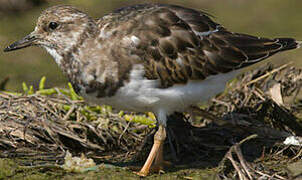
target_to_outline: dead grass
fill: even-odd
[[[302,132],[300,120],[301,109],[300,92],[302,81],[302,71],[289,65],[285,65],[279,68],[275,68],[269,65],[244,74],[230,83],[226,91],[213,99],[208,106],[203,107],[203,111],[211,113],[206,119],[199,116],[197,109],[190,115],[175,114],[170,117],[168,132],[169,138],[165,145],[165,158],[174,162],[175,166],[166,173],[189,171],[183,177],[190,178],[189,170],[199,168],[201,173],[205,169],[211,169],[210,173],[214,174],[216,178],[223,179],[229,178],[254,179],[260,178],[267,179],[280,179],[297,178],[302,175],[295,170],[293,164],[301,162],[302,152],[300,146],[287,145],[283,144],[284,139],[292,135],[301,136]],[[146,115],[135,115],[115,111],[106,106],[87,106],[71,92],[55,89],[51,90],[44,90],[42,84],[39,91],[34,91],[24,87],[27,94],[0,93],[0,158],[19,158],[18,164],[34,166],[46,164],[62,164],[67,149],[74,155],[78,155],[83,152],[89,157],[93,158],[99,162],[143,162],[152,143],[152,128],[148,128],[150,124],[133,123],[124,119],[138,118],[146,118]],[[44,95],[40,92],[47,92],[51,95]],[[252,135],[253,139],[244,140]],[[216,123],[218,118],[221,123]]]
[[[116,153],[129,152],[133,151],[135,146],[141,142],[144,134],[148,131],[148,126],[135,123],[128,122],[118,114],[106,109],[106,106],[102,107],[88,107],[84,105],[82,101],[73,101],[63,95],[45,96],[37,94],[27,95],[16,95],[1,93],[0,96],[0,149],[2,150],[1,157],[24,156],[39,157],[48,154],[52,156],[58,156],[58,160],[62,159],[66,149],[76,154],[82,152],[86,153],[91,152],[102,154],[110,152],[114,150]]]

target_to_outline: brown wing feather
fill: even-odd
[[[177,6],[165,5],[161,5],[162,8],[152,13],[152,16],[143,18],[146,21],[153,21],[154,23],[152,27],[145,23],[147,31],[141,33],[147,34],[155,28],[154,26],[161,25],[157,26],[171,32],[161,36],[156,36],[156,40],[152,39],[151,41],[157,41],[157,44],[148,46],[146,60],[148,62],[146,66],[151,66],[147,74],[152,74],[152,78],[157,77],[161,79],[162,87],[167,87],[177,83],[186,83],[189,79],[200,80],[204,79],[210,75],[220,73],[224,73],[250,65],[260,61],[280,51],[296,48],[297,44],[295,40],[290,38],[273,39],[261,38],[243,34],[229,32],[220,25],[214,22],[203,12]]]
[[[172,5],[140,5],[121,9],[115,12],[118,14],[121,38],[125,36],[135,36],[141,41],[131,49],[131,53],[139,56],[144,62],[146,71],[145,76],[150,79],[161,79],[161,87],[165,88],[180,83],[185,83],[189,80],[202,80],[211,75],[220,73],[224,73],[247,66],[260,61],[280,51],[297,48],[297,44],[295,40],[290,38],[282,38],[276,39],[260,38],[248,35],[230,32],[220,25],[211,20],[207,14],[196,10]]]

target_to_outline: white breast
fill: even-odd
[[[186,84],[182,85],[175,85],[171,87],[163,89],[164,88],[157,88],[160,82],[157,80],[149,80],[143,77],[144,71],[142,65],[136,65],[133,69],[130,74],[130,81],[125,86],[121,87],[113,97],[105,98],[101,98],[97,99],[94,94],[84,95],[84,97],[98,104],[106,104],[122,110],[126,110],[139,112],[143,112],[150,111],[155,112],[164,111],[168,115],[176,111],[181,112],[185,111],[190,105],[192,105],[207,101],[212,97],[224,90],[226,83],[237,75],[240,71],[233,71],[228,73],[211,76],[205,80],[199,81],[190,81]]]

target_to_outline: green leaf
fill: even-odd
[[[27,93],[29,89],[28,88],[28,87],[24,81],[22,84],[22,88],[25,94],[26,93]]]
[[[37,93],[43,95],[50,95],[55,94],[58,92],[56,90],[52,88],[53,89],[41,89],[36,92]]]
[[[47,77],[43,76],[40,81],[39,84],[39,90],[44,90],[46,78]]]
[[[28,90],[27,94],[30,95],[34,94],[34,90],[32,85],[31,85],[29,90]]]
[[[73,88],[71,83],[68,83],[70,94],[71,99],[74,100],[82,100],[83,98],[76,94],[76,93],[74,89],[75,88]]]

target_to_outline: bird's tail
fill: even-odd
[[[302,45],[302,41],[296,41],[297,45],[297,48],[300,48]]]
[[[277,38],[278,42],[278,43],[282,44],[282,48],[279,50],[282,51],[289,50],[299,48],[302,46],[302,41],[298,41],[292,38]]]

